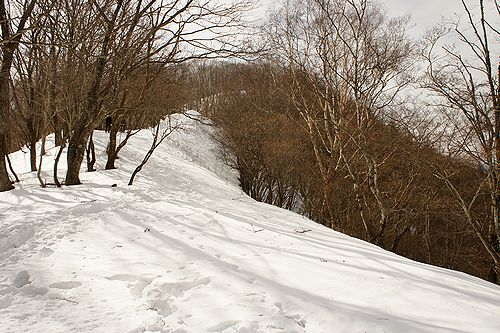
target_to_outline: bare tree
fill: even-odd
[[[8,152],[7,145],[7,129],[10,112],[11,94],[10,73],[15,54],[29,21],[36,4],[36,0],[13,2],[2,0],[0,3],[0,22],[2,37],[0,44],[1,50],[0,85],[0,191],[6,191],[14,188],[10,181],[6,167],[5,158]],[[16,16],[16,11],[21,14],[18,19],[12,18]]]
[[[31,171],[37,171],[37,163],[36,165],[37,153],[36,146],[39,139],[45,136],[48,100],[48,64],[45,60],[49,54],[45,53],[48,42],[44,31],[38,26],[31,29],[25,33],[25,39],[29,41],[29,44],[20,45],[14,59],[13,68],[15,71],[15,76],[13,84],[14,109],[12,113],[15,119],[15,125],[20,127],[20,132],[29,149]],[[46,18],[40,20],[40,25],[43,25]],[[33,11],[35,16],[41,16],[37,11]]]
[[[498,15],[500,8],[497,1],[478,0],[475,7],[462,1],[466,21],[464,27],[460,21],[454,24],[451,31],[457,35],[461,49],[445,45],[441,41],[448,30],[441,28],[430,31],[426,39],[427,44],[423,55],[427,63],[427,74],[424,86],[440,97],[436,103],[446,112],[453,135],[453,145],[449,146],[450,152],[460,158],[472,159],[481,171],[482,176],[476,188],[476,194],[468,203],[463,193],[458,190],[449,174],[444,169],[436,174],[442,179],[453,194],[463,211],[467,222],[480,240],[492,263],[490,277],[492,281],[500,283],[500,120],[500,97],[499,82],[500,68],[494,63],[496,55],[493,50],[495,38],[499,38],[500,32],[487,20],[487,5],[493,5]],[[471,212],[472,207],[480,193],[487,193],[490,198],[490,218],[489,227],[485,230]]]
[[[79,173],[87,141],[91,131],[107,116],[112,115],[116,109],[105,108],[106,101],[116,95],[112,90],[125,91],[127,79],[135,70],[152,63],[165,65],[185,61],[192,58],[211,57],[237,53],[235,44],[229,42],[229,36],[237,34],[230,29],[237,26],[239,16],[248,3],[244,2],[227,5],[212,5],[206,1],[189,0],[181,1],[149,1],[145,2],[130,0],[112,1],[90,1],[87,9],[89,14],[96,13],[89,24],[95,27],[93,31],[97,38],[89,38],[88,50],[94,50],[89,55],[93,64],[93,73],[87,86],[85,106],[77,116],[71,131],[68,147],[68,170],[66,176],[66,185],[80,184]],[[114,100],[119,103],[121,98]]]
[[[129,180],[128,185],[133,185],[134,180],[137,174],[141,171],[144,166],[149,160],[153,154],[156,148],[158,148],[168,136],[176,130],[180,128],[179,124],[172,124],[169,116],[166,121],[159,121],[151,130],[153,138],[151,145],[149,149],[140,163],[134,170]]]
[[[405,34],[408,17],[390,18],[384,15],[378,4],[365,0],[342,1],[332,0],[312,0],[304,2],[290,1],[274,16],[270,38],[273,48],[277,50],[273,57],[289,69],[291,81],[290,96],[300,113],[305,129],[309,134],[320,175],[324,184],[322,205],[327,213],[332,212],[331,201],[328,184],[345,172],[351,179],[360,218],[368,239],[382,245],[384,233],[388,223],[391,206],[383,192],[391,190],[380,185],[380,166],[391,156],[391,150],[378,155],[374,150],[373,136],[382,120],[382,113],[386,107],[394,103],[400,91],[407,86],[411,72],[412,44]],[[371,213],[379,220],[375,223],[368,222],[368,210],[376,210]]]

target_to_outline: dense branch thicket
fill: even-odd
[[[201,78],[196,86],[206,96],[198,101],[201,108],[219,129],[217,136],[229,164],[239,171],[242,189],[257,200],[295,211],[331,228],[362,239],[373,241],[365,230],[377,230],[380,222],[380,211],[370,187],[370,170],[363,156],[358,154],[359,146],[343,141],[343,152],[350,157],[350,166],[357,169],[359,186],[356,190],[349,168],[339,159],[332,161],[331,152],[323,148],[319,153],[320,161],[324,164],[336,162],[336,166],[325,183],[321,175],[321,170],[307,124],[305,124],[300,111],[290,98],[289,70],[268,64],[232,64],[201,65],[194,79]],[[487,254],[473,231],[468,228],[460,207],[444,184],[435,177],[435,173],[444,166],[453,172],[453,180],[468,200],[475,196],[474,184],[479,181],[483,171],[476,165],[465,160],[456,160],[442,154],[431,144],[416,137],[399,123],[374,119],[366,138],[374,157],[384,159],[378,165],[378,184],[382,197],[388,208],[386,225],[378,243],[382,247],[415,260],[467,272],[485,278],[489,278],[490,266]],[[475,201],[471,210],[476,218],[482,221],[482,226],[487,229],[488,197],[483,192]],[[359,195],[363,196],[363,207],[359,202]]]
[[[289,0],[274,14],[264,32],[270,48],[266,61],[255,64],[223,64],[198,66],[194,94],[199,97],[197,107],[205,111],[220,129],[218,136],[230,164],[239,171],[242,189],[255,199],[299,212],[329,227],[369,241],[387,249],[420,261],[465,271],[499,284],[498,199],[498,100],[498,80],[493,76],[488,33],[498,34],[485,20],[484,1],[479,1],[480,23],[476,24],[468,7],[463,4],[474,32],[472,37],[461,34],[458,26],[454,29],[478,58],[470,63],[459,54],[445,47],[445,55],[434,55],[439,32],[430,33],[424,52],[424,60],[429,63],[426,78],[416,78],[414,64],[418,60],[417,47],[405,35],[408,18],[389,18],[376,3],[364,0],[354,1],[319,0],[297,1]],[[436,124],[417,108],[431,108],[415,100],[412,113],[401,96],[408,98],[408,88],[415,82],[438,94],[435,104],[446,111],[446,124]],[[464,117],[457,117],[458,110]]]
[[[448,141],[449,153],[467,160],[481,168],[476,182],[471,184],[478,195],[471,198],[464,193],[450,171],[444,166],[435,173],[446,185],[461,208],[469,227],[473,230],[487,252],[491,262],[490,280],[500,283],[500,63],[496,67],[495,62],[499,59],[494,50],[498,51],[497,43],[500,32],[490,24],[486,13],[496,10],[496,14],[500,16],[500,6],[496,0],[492,2],[479,0],[477,6],[462,1],[466,26],[456,23],[450,28],[458,37],[460,49],[455,46],[443,45],[442,41],[446,31],[441,28],[430,30],[425,39],[425,47],[423,51],[423,57],[427,65],[426,75],[421,85],[438,96],[434,103],[443,106],[440,110],[447,119],[447,126],[452,134]],[[489,214],[484,218],[476,216],[472,208],[477,198],[484,195],[489,197]]]

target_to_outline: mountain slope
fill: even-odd
[[[11,156],[23,181],[14,191],[0,194],[0,332],[226,332],[299,332],[324,333],[341,332],[500,332],[500,287],[465,274],[422,264],[403,258],[372,245],[330,230],[291,212],[257,202],[243,194],[237,185],[237,176],[217,158],[217,146],[210,137],[211,128],[181,116],[175,116],[184,128],[161,145],[131,187],[126,186],[130,174],[147,150],[151,137],[147,130],[139,134],[124,148],[116,170],[81,174],[84,185],[59,189],[38,187],[35,174],[28,172],[28,155],[18,152]],[[102,155],[106,142],[105,133],[95,132],[96,147]],[[55,150],[50,148],[44,169],[48,178]],[[102,170],[105,157],[100,155],[98,169]],[[305,229],[311,232],[297,233]]]

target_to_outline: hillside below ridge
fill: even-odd
[[[230,333],[338,333],[467,332],[500,333],[500,287],[469,275],[412,261],[365,242],[329,229],[295,213],[255,201],[242,192],[238,185],[238,175],[220,159],[220,148],[212,136],[214,128],[193,119],[202,116],[190,111],[189,116],[173,115],[171,121],[181,126],[157,150],[139,174],[133,186],[127,186],[128,179],[148,149],[152,139],[150,131],[144,130],[132,137],[121,153],[115,170],[104,171],[107,133],[94,131],[98,172],[81,172],[83,185],[59,188],[40,188],[35,172],[29,172],[29,156],[21,151],[11,154],[10,158],[21,179],[15,190],[0,194],[0,332],[152,332],[185,333],[217,332]],[[51,135],[47,140],[47,154],[43,158],[42,178],[50,179],[56,150]],[[61,177],[66,169],[64,155],[59,166]]]

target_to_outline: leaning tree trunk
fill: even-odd
[[[13,176],[14,176],[15,182],[20,182],[20,181],[13,167],[10,159],[7,153],[6,158],[7,162],[10,170]]]
[[[53,122],[53,126],[55,138],[55,146],[60,146],[63,142],[63,136],[62,129],[60,125],[59,119],[57,113],[54,113],[53,118],[52,116]]]
[[[42,188],[46,188],[47,185],[45,181],[43,180],[41,175],[42,167],[44,152],[43,154],[44,147],[44,143],[42,143],[40,154],[39,165],[37,173],[37,177]]]
[[[86,153],[87,159],[87,170],[88,172],[92,172],[96,171],[95,166],[96,159],[94,142],[93,141],[93,131],[92,131],[89,137]]]
[[[59,147],[58,152],[56,156],[54,161],[53,174],[54,183],[55,183],[57,187],[61,187],[61,184],[58,179],[58,164],[63,151],[65,147],[65,138],[63,138],[60,146]]]

